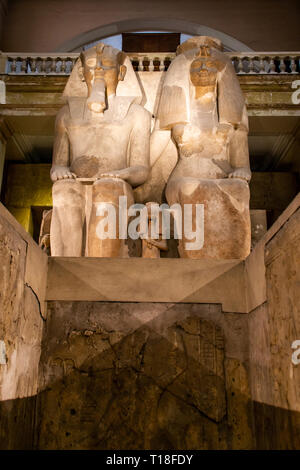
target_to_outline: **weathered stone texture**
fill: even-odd
[[[300,279],[299,275],[300,255],[300,212],[299,208],[266,246],[265,253],[267,292],[267,303],[258,308],[250,315],[249,328],[249,334],[252,396],[254,403],[254,410],[257,447],[266,449],[300,449],[300,367],[292,363],[292,352],[291,346],[294,340],[300,339]]]
[[[222,313],[218,305],[118,303],[90,302],[50,302],[46,331],[43,343],[41,389],[39,396],[39,425],[37,430],[40,449],[206,449],[249,448],[253,447],[251,427],[251,410],[247,376],[245,341],[247,330],[246,319],[238,315]]]
[[[0,339],[5,341],[7,364],[0,364],[0,449],[41,448],[46,449],[300,449],[300,366],[292,363],[292,342],[300,338],[299,307],[300,211],[289,211],[288,220],[272,231],[265,248],[266,294],[257,297],[267,299],[249,314],[225,313],[218,304],[72,301],[49,301],[47,322],[42,321],[43,278],[46,274],[43,254],[0,205]],[[248,267],[251,285],[264,279],[263,271],[259,276]],[[263,244],[253,260],[258,263],[263,251]]]
[[[23,448],[28,448],[33,446],[35,405],[32,397],[36,395],[38,383],[38,366],[40,355],[42,328],[42,322],[38,301],[31,287],[25,283],[26,267],[27,243],[20,235],[7,221],[4,217],[0,216],[0,339],[5,342],[6,356],[6,364],[0,364],[0,449]]]

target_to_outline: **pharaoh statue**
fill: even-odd
[[[118,222],[119,196],[127,196],[127,207],[134,203],[133,189],[146,181],[149,170],[149,146],[151,115],[141,106],[142,92],[129,59],[124,53],[112,47],[101,43],[81,53],[64,90],[66,102],[56,117],[53,163],[51,170],[51,178],[53,182],[53,212],[51,226],[51,256],[69,256],[116,257],[123,256],[124,240],[116,234],[116,238],[100,239],[97,235],[97,226],[101,217],[97,211],[98,203],[113,205]]]
[[[156,126],[151,138],[152,167],[168,142],[168,136],[175,143],[177,150],[177,161],[168,179],[165,192],[169,206],[177,202],[183,208],[185,204],[204,204],[204,243],[202,248],[198,250],[186,249],[187,240],[183,237],[178,246],[180,256],[189,258],[236,259],[244,259],[249,254],[251,234],[249,208],[249,183],[251,176],[248,146],[248,119],[243,95],[231,61],[222,53],[222,45],[218,39],[201,36],[189,39],[178,47],[177,55],[167,71],[158,108]]]

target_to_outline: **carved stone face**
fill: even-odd
[[[209,58],[197,58],[191,63],[190,70],[190,78],[193,85],[197,87],[199,86],[212,87],[214,86],[216,82],[218,69],[217,68],[217,64]]]
[[[107,106],[107,97],[116,93],[118,81],[124,79],[126,72],[126,66],[120,64],[121,58],[120,54],[116,53],[114,49],[110,47],[102,47],[89,50],[81,55],[83,80],[87,83],[88,93],[87,105],[93,112],[102,113]]]

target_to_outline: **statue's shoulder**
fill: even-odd
[[[58,112],[56,116],[56,123],[66,123],[70,118],[70,110],[68,104],[65,104]]]

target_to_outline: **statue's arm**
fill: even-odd
[[[64,106],[59,112],[56,118],[55,127],[55,133],[53,153],[52,163],[52,167],[50,172],[50,176],[53,182],[60,179],[74,178],[74,174],[70,171],[69,164],[69,142],[66,128],[65,123],[69,112],[67,106]]]
[[[244,105],[242,121],[236,128],[233,132],[230,140],[229,147],[230,162],[233,169],[233,172],[229,174],[229,177],[235,177],[245,179],[246,181],[250,181],[251,177],[250,163],[249,158],[248,135],[248,118],[246,108]]]
[[[232,63],[229,60],[224,70],[218,83],[218,101],[219,123],[220,132],[228,135],[229,139],[229,150],[230,164],[233,170],[228,176],[231,178],[240,178],[250,182],[251,174],[249,161],[248,138],[248,117],[243,94]]]
[[[150,142],[151,120],[151,116],[149,112],[143,108],[135,104],[132,108],[134,123],[130,138],[128,157],[128,164],[129,176],[126,180],[133,186],[137,186],[142,184],[148,179],[150,168]]]

